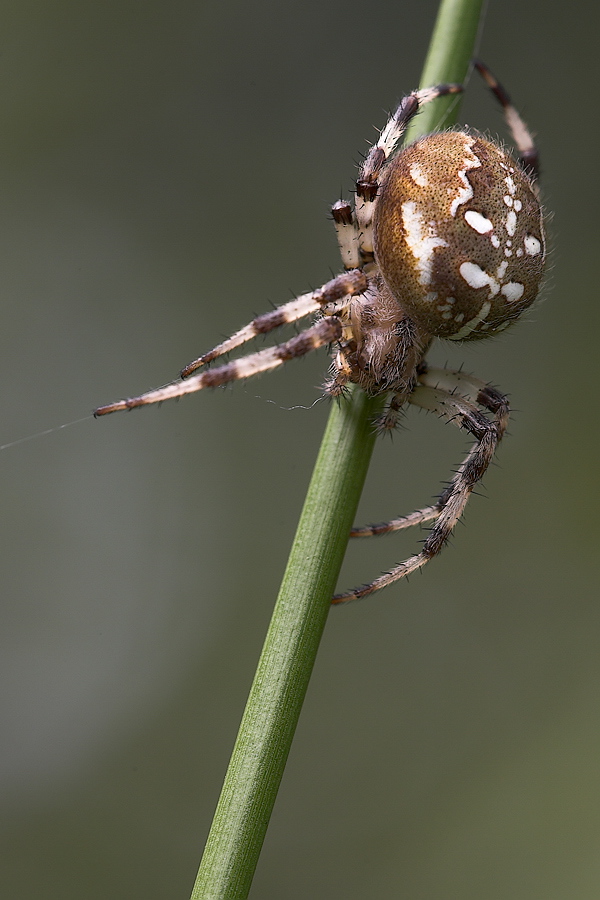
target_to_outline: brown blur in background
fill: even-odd
[[[331,614],[251,895],[258,900],[409,898],[413,900],[597,900],[600,890],[600,606],[598,594],[598,222],[597,11],[581,4],[491,2],[479,53],[504,82],[539,139],[554,252],[546,297],[517,328],[494,341],[437,348],[432,359],[464,367],[508,391],[515,411],[511,432],[449,549],[420,576]],[[417,84],[438,3],[334,0],[325,3],[59,2],[6,3],[0,16],[0,444],[77,419],[95,406],[167,382],[192,358],[267,308],[326,280],[340,266],[328,206],[352,187],[356,161],[399,98]],[[11,900],[159,900],[189,895],[328,411],[327,400],[311,407],[328,364],[322,352],[268,377],[130,414],[85,422],[1,452],[2,620],[1,628],[3,848],[0,893]],[[358,520],[377,522],[429,502],[469,444],[463,434],[411,409],[399,434],[376,449]],[[362,583],[410,553],[422,536],[419,532],[352,545],[339,587]],[[474,76],[460,117],[477,128],[506,136],[497,105]]]

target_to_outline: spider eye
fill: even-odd
[[[376,259],[388,288],[409,316],[430,334],[453,340],[481,339],[504,329],[534,302],[540,287],[545,262],[545,241],[542,212],[529,178],[514,158],[493,142],[461,131],[432,134],[405,149],[390,163],[382,183],[374,216],[374,246]]]

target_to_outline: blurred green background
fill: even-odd
[[[597,349],[598,337],[597,9],[587,4],[500,2],[491,3],[479,53],[506,84],[539,139],[554,250],[546,297],[515,330],[489,343],[437,347],[433,359],[465,367],[509,392],[515,411],[509,436],[450,548],[420,576],[331,615],[251,895],[256,898],[531,900],[596,900],[600,892],[600,605],[598,601]],[[274,303],[323,282],[339,265],[328,205],[351,189],[357,158],[401,95],[416,86],[437,6],[433,0],[278,3],[31,2],[5,3],[0,14],[0,378],[2,444],[85,416],[94,406],[169,381],[186,362]],[[185,898],[189,895],[328,411],[316,398],[328,362],[321,352],[269,377],[128,415],[91,420],[1,452],[3,569],[1,648],[3,833],[0,890],[10,900]],[[463,434],[413,410],[394,440],[379,443],[358,518],[376,522],[428,502],[469,444]],[[418,533],[353,545],[339,584],[344,588],[369,579],[412,552]],[[493,134],[505,134],[496,104],[474,77],[461,118]]]

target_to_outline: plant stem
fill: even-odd
[[[239,732],[192,898],[246,898],[291,744],[343,557],[354,513],[367,471],[375,436],[371,423],[382,403],[356,391],[350,401],[333,407],[302,513],[294,543]]]
[[[369,398],[361,390],[351,390],[349,398],[334,403],[314,471],[271,622],[193,891],[191,900],[244,900],[248,894],[307,688],[375,442],[373,422],[382,407],[385,398]],[[442,0],[420,86],[464,79],[476,37],[483,0]],[[443,117],[445,125],[444,98],[426,106],[410,130],[410,140],[434,128]],[[456,100],[450,111],[457,113]]]

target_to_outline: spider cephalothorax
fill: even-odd
[[[436,503],[400,519],[352,531],[353,537],[380,534],[435,520],[420,552],[364,587],[334,597],[334,603],[362,597],[420,568],[442,548],[459,518],[476,483],[482,478],[506,429],[509,411],[506,398],[487,384],[462,373],[428,368],[424,354],[435,337],[458,341],[481,339],[497,333],[515,321],[537,297],[544,269],[545,245],[543,217],[537,194],[537,152],[529,132],[501,86],[482,63],[474,64],[504,108],[506,120],[519,154],[518,160],[497,144],[475,133],[459,130],[430,134],[395,153],[407,126],[421,106],[441,96],[461,92],[460,85],[447,84],[415,92],[405,97],[360,166],[354,206],[342,199],[333,205],[332,212],[345,271],[328,283],[260,317],[182,370],[182,380],[145,394],[98,408],[95,416],[137,407],[252,376],[327,344],[334,345],[332,370],[324,391],[336,397],[352,382],[372,394],[392,394],[380,427],[392,429],[405,402],[433,411],[469,431],[477,441]],[[198,369],[253,338],[311,314],[318,314],[315,324],[287,342],[194,375]]]

